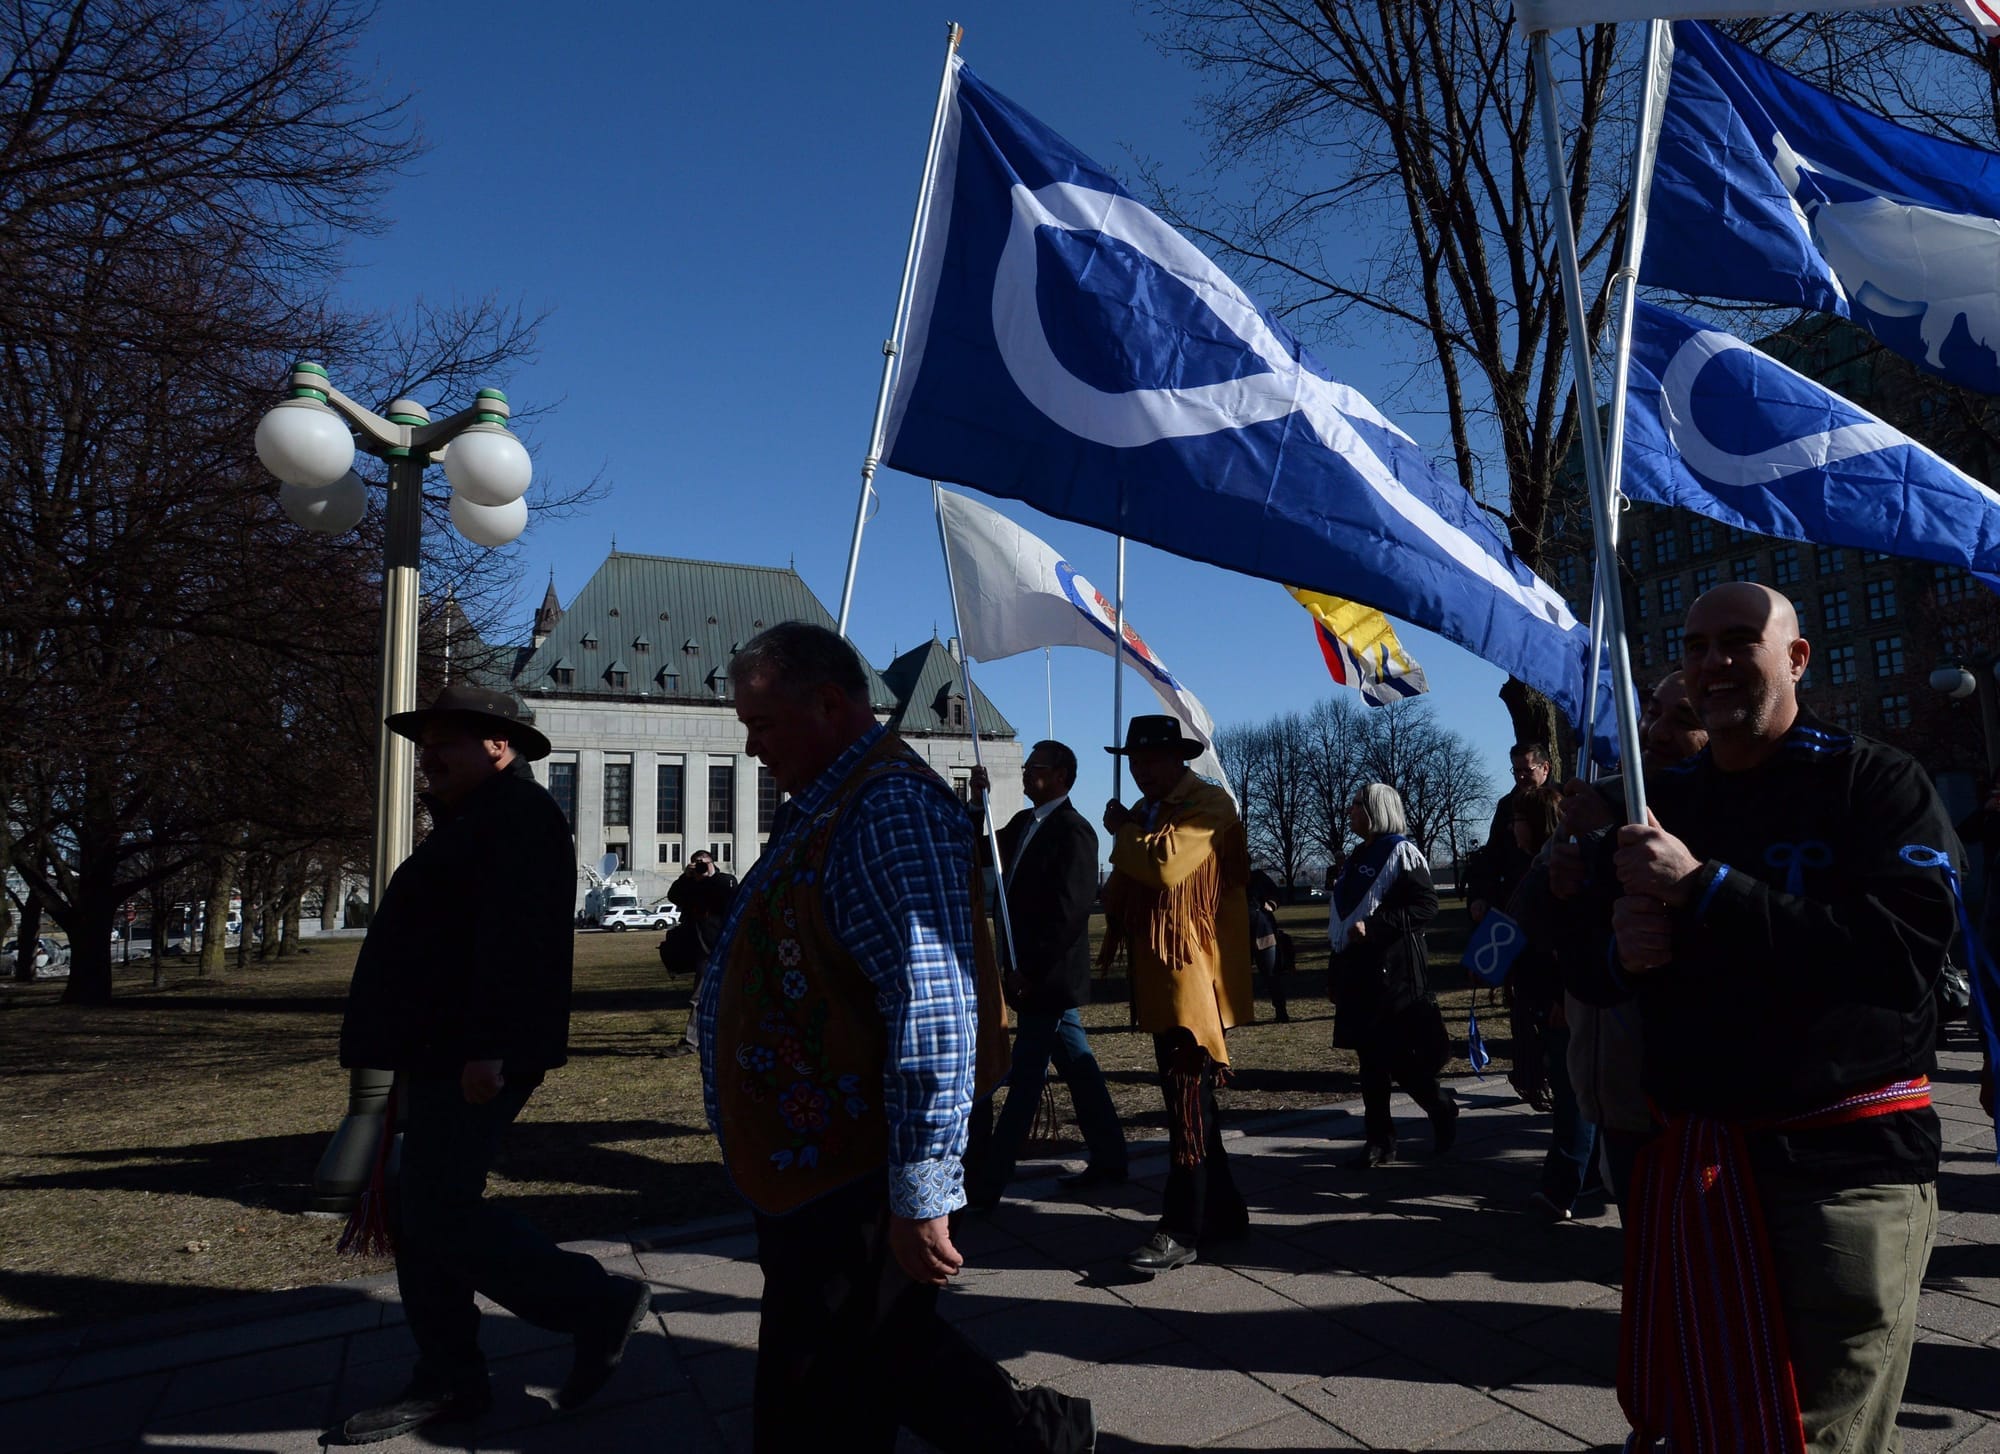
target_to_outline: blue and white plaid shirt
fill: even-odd
[[[888,1177],[892,1212],[915,1220],[942,1216],[964,1205],[962,1160],[973,1093],[977,1011],[969,871],[972,847],[971,821],[955,800],[905,773],[895,773],[870,784],[850,807],[821,867],[822,903],[835,938],[874,984],[888,1044],[883,1086],[889,1145]],[[777,832],[734,899],[696,997],[695,1020],[702,1061],[705,1106],[711,1130],[721,1139],[714,1056],[718,986],[745,903],[798,835],[809,830],[817,812],[887,730],[878,726],[844,751],[813,783],[784,806]]]

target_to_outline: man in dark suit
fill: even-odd
[[[989,1207],[999,1201],[1033,1121],[1051,1063],[1068,1086],[1089,1154],[1085,1170],[1061,1179],[1065,1186],[1086,1187],[1127,1178],[1127,1154],[1120,1122],[1078,1013],[1090,992],[1089,916],[1097,891],[1098,841],[1094,829],[1067,801],[1078,771],[1074,753],[1060,742],[1037,742],[1023,766],[1024,789],[1033,806],[1020,812],[998,832],[1002,876],[1016,954],[1005,984],[1018,1020],[1005,1101],[968,1196],[974,1206]],[[984,795],[984,773],[974,785]]]

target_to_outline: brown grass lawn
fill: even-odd
[[[387,1270],[384,1262],[335,1257],[338,1222],[301,1215],[315,1162],[345,1107],[346,1077],[333,1060],[340,1011],[357,944],[327,940],[282,963],[205,980],[170,962],[163,990],[150,989],[150,968],[135,964],[108,1010],[59,1006],[59,984],[0,987],[0,1335],[159,1309],[239,1292],[321,1283]],[[570,1062],[535,1094],[492,1186],[560,1239],[606,1234],[717,1215],[737,1208],[704,1125],[696,1060],[666,1056],[686,1017],[690,986],[662,974],[651,934],[580,934]],[[1288,1026],[1261,1020],[1231,1033],[1234,1081],[1222,1101],[1239,1115],[1322,1105],[1357,1093],[1352,1056],[1329,1048],[1331,1017],[1324,995],[1324,907],[1315,903],[1284,912],[1301,946]],[[1122,980],[1108,982],[1085,1015],[1131,1138],[1165,1134],[1149,1039],[1128,1029]],[[1455,963],[1467,927],[1462,907],[1450,903],[1430,941],[1448,1021],[1461,1036],[1467,995]],[[1081,1152],[1059,1091],[1069,1137],[1040,1149]],[[1488,1043],[1503,1054],[1505,1025],[1496,1014]]]

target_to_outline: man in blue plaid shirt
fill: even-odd
[[[843,1448],[892,1450],[903,1426],[944,1450],[1068,1451],[1094,1448],[1095,1427],[1089,1401],[1019,1385],[937,1314],[938,1291],[963,1265],[950,1237],[948,1214],[964,1204],[962,1160],[973,1096],[979,1001],[974,949],[971,828],[956,795],[897,737],[875,721],[865,669],[849,644],[825,628],[792,622],[766,630],[733,659],[729,673],[749,747],[787,793],[766,848],[733,902],[696,1000],[706,1105],[733,1182],[754,1208],[764,1282],[753,1414],[757,1450],[798,1450],[836,1437]]]

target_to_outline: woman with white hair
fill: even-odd
[[[1449,1055],[1449,1041],[1426,977],[1427,952],[1421,926],[1436,917],[1437,900],[1425,856],[1405,834],[1407,819],[1401,796],[1388,784],[1372,783],[1360,789],[1348,809],[1350,827],[1365,840],[1351,855],[1331,894],[1329,991],[1337,1010],[1333,1045],[1358,1052],[1365,1116],[1366,1145],[1347,1165],[1360,1170],[1386,1165],[1395,1159],[1395,1130],[1389,1108],[1393,1081],[1430,1115],[1436,1152],[1446,1152],[1455,1138],[1458,1110],[1449,1092],[1440,1089],[1436,1077]]]

